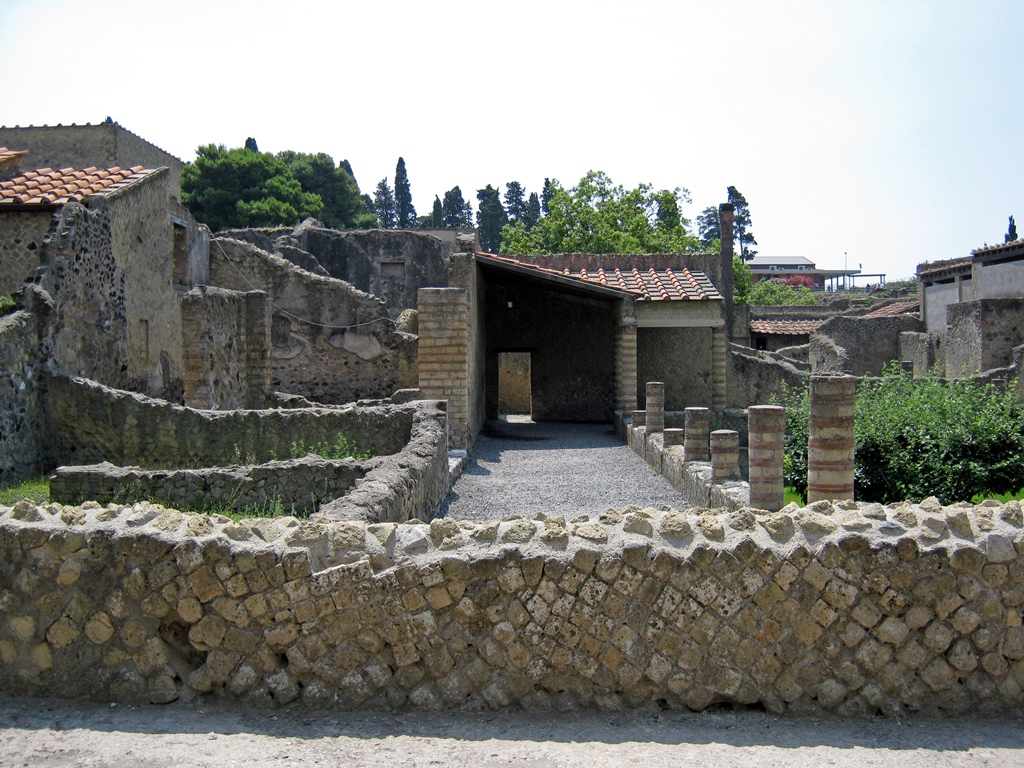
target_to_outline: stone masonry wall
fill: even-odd
[[[378,405],[267,410],[205,411],[182,407],[126,391],[112,389],[91,381],[67,377],[51,377],[48,381],[47,411],[58,464],[77,465],[108,461],[119,466],[136,465],[153,469],[221,466],[247,459],[247,463],[258,463],[291,456],[293,443],[303,440],[305,444],[334,443],[340,433],[362,450],[378,456],[397,453],[409,439],[415,406]]]
[[[654,328],[642,327],[637,329],[637,379],[641,390],[646,381],[665,381],[665,407],[670,410],[679,410],[693,406],[711,407],[712,403],[712,329],[707,327],[689,328]]]
[[[494,709],[517,705],[536,710],[641,707],[701,710],[716,703],[763,706],[770,712],[904,715],[1009,714],[1024,710],[1024,543],[1020,505],[943,507],[932,498],[917,505],[818,504],[762,516],[753,510],[665,512],[633,507],[573,521],[542,517],[476,524],[438,518],[429,525],[298,522],[294,518],[231,520],[183,514],[147,503],[125,506],[20,504],[0,510],[0,687],[12,694],[72,696],[108,702],[166,702],[202,695],[268,707],[295,704],[346,709]]]
[[[809,360],[814,373],[845,372],[857,376],[872,374],[880,375],[887,363],[900,360],[899,340],[901,332],[923,332],[924,326],[918,318],[911,316],[893,316],[873,318],[864,318],[838,316],[827,320],[810,338]]]
[[[325,403],[343,403],[365,398],[387,397],[398,389],[416,383],[401,380],[401,371],[411,367],[402,363],[415,348],[415,337],[397,331],[384,303],[340,280],[314,275],[279,257],[237,240],[216,238],[210,246],[210,283],[219,287],[243,292],[258,290],[269,293],[274,308],[272,316],[271,385],[274,389]]]
[[[32,313],[21,311],[0,318],[0,486],[36,476],[47,468],[49,461],[49,444],[43,399],[44,386],[38,354],[39,340],[37,321]]]
[[[25,283],[34,278],[41,259],[43,243],[52,223],[52,212],[0,212],[0,296],[8,295],[19,290]]]
[[[943,337],[943,347],[946,375],[952,378],[1010,365],[1013,357],[1013,349],[1024,341],[1024,298],[988,299],[949,305],[947,309],[947,329]]]

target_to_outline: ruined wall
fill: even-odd
[[[379,455],[394,454],[408,441],[414,413],[414,406],[394,406],[228,411],[205,411],[182,407],[126,391],[112,389],[92,381],[61,376],[48,379],[47,413],[53,437],[53,445],[59,464],[88,464],[107,461],[117,465],[134,465],[147,468],[198,467],[220,466],[239,462],[257,463],[290,456],[295,442],[333,444],[340,433],[356,444],[359,450]]]
[[[180,293],[172,283],[174,235],[168,209],[166,172],[159,172],[107,196],[90,198],[87,205],[68,203],[57,213],[53,236],[43,250],[47,271],[40,284],[53,299],[54,311],[45,333],[44,348],[63,372],[90,378],[111,386],[138,391],[176,401],[181,398],[183,378]]]
[[[927,331],[931,333],[943,333],[947,326],[947,307],[958,302],[969,300],[973,297],[972,279],[964,279],[951,282],[924,286],[921,290],[923,298],[923,316]]]
[[[783,383],[792,388],[802,388],[807,386],[808,371],[802,370],[791,361],[784,360],[770,353],[757,351],[737,345],[730,345],[729,354],[727,358],[728,367],[727,376],[727,408],[745,408],[753,404],[770,402],[773,395],[777,397],[781,395]]]
[[[382,302],[342,281],[316,276],[296,267],[286,260],[239,241],[217,238],[211,246],[210,267],[211,285],[238,291],[260,290],[269,294],[273,305],[271,364],[271,386],[275,389],[325,403],[346,403],[362,398],[386,397],[401,387],[416,386],[416,381],[401,381],[402,355],[408,359],[404,369],[409,372],[408,357],[415,348],[415,337],[397,331]]]
[[[270,304],[268,295],[259,291],[244,293],[203,286],[185,293],[182,302],[185,376],[183,401],[190,408],[210,409],[261,408],[268,402],[270,339]]]
[[[0,317],[0,486],[36,476],[50,467],[49,442],[43,401],[45,384],[42,380],[39,356],[39,334],[36,317],[28,312],[22,311]]]
[[[359,289],[385,300],[391,318],[396,319],[403,310],[416,308],[418,288],[448,286],[448,264],[453,247],[432,236],[410,231],[369,230],[365,231],[341,231],[326,229],[312,229],[305,236],[304,248],[316,258],[330,276],[350,283]]]
[[[529,350],[531,354],[531,384],[533,416],[534,420],[611,422],[614,407],[614,363],[613,352],[616,304],[609,302],[600,302],[525,284],[503,284],[491,283],[486,286],[486,343],[489,350]]]
[[[900,335],[900,362],[911,364],[914,377],[922,376],[937,371],[942,375],[944,368],[941,357],[942,343],[942,336],[929,333],[905,332]]]
[[[71,167],[79,170],[92,166],[99,168],[143,166],[147,168],[167,167],[170,179],[167,191],[175,200],[179,197],[181,182],[181,160],[115,123],[62,126],[0,126],[0,145],[19,150],[29,150],[22,162],[25,169],[38,169],[46,167],[56,169]]]
[[[519,705],[532,709],[651,707],[700,710],[716,703],[763,706],[770,712],[903,715],[1016,714],[1024,710],[1024,551],[1020,505],[943,507],[929,499],[919,505],[818,504],[763,516],[748,509],[729,514],[662,512],[632,508],[566,524],[560,517],[473,524],[441,519],[426,525],[323,524],[286,519],[241,521],[186,515],[144,503],[129,507],[20,505],[0,511],[0,586],[6,599],[0,626],[0,685],[11,694],[74,696],[106,702],[167,702],[196,693],[268,707],[293,703],[344,709],[493,709]]]
[[[900,360],[900,334],[906,332],[920,332],[924,330],[922,322],[915,317],[905,316],[895,316],[868,318],[837,316],[828,320],[815,332],[811,334],[809,358],[813,372],[845,372],[857,376],[872,374],[879,375],[890,362]]]
[[[25,283],[34,278],[41,260],[43,244],[52,224],[52,211],[32,212],[13,212],[0,210],[0,296],[8,295],[22,288]]]
[[[989,299],[950,305],[947,309],[948,329],[943,337],[943,348],[946,376],[957,377],[994,368],[1010,366],[1013,358],[1013,348],[1024,342],[1024,298],[1009,299]]]
[[[661,328],[639,327],[637,331],[637,371],[638,393],[643,393],[647,381],[661,381],[665,383],[665,409],[678,410],[693,406],[711,407],[712,401],[712,329],[708,327],[688,328]]]

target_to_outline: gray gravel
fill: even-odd
[[[477,440],[468,465],[441,506],[440,513],[459,519],[478,521],[499,519],[512,514],[531,517],[540,512],[572,518],[581,514],[594,515],[633,504],[643,507],[683,509],[687,505],[681,494],[616,437],[608,424],[533,423],[526,417],[513,417],[486,427]]]

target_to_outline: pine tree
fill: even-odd
[[[1009,224],[1008,231],[1004,239],[1005,243],[1015,242],[1018,238],[1014,217],[1011,215],[1009,218]]]
[[[541,202],[536,192],[530,194],[527,203],[526,214],[523,220],[527,230],[531,230],[539,224],[541,216]]]
[[[550,212],[550,203],[558,186],[558,182],[545,177],[540,200],[542,213],[547,216]]]
[[[410,186],[406,170],[404,159],[400,156],[396,167],[394,192],[397,228],[410,228],[415,225],[417,216],[412,202]]]
[[[714,241],[721,241],[721,236],[719,212],[717,206],[709,206],[702,211],[698,216],[696,221],[698,230],[698,234],[702,242],[702,246],[708,250],[714,248]]]
[[[259,152],[256,140],[252,137],[247,137],[244,144],[244,149],[253,152]]]
[[[506,191],[504,197],[505,209],[510,223],[515,223],[524,221],[526,214],[526,198],[525,191],[522,186],[518,181],[513,181],[506,184]]]
[[[734,205],[734,237],[739,256],[746,262],[751,259],[758,253],[748,246],[758,244],[751,230],[751,219],[748,204],[744,197],[734,186],[727,187],[728,201]]]
[[[443,226],[449,228],[473,227],[472,206],[464,200],[459,186],[455,186],[445,193],[442,205]]]
[[[378,184],[374,193],[373,202],[374,211],[377,217],[378,225],[384,229],[391,229],[395,228],[396,222],[396,211],[394,194],[385,176]]]
[[[478,190],[477,195],[478,202],[477,223],[481,247],[489,253],[499,253],[501,244],[501,230],[509,220],[501,202],[498,190],[488,184],[484,189]]]
[[[431,218],[431,226],[439,228],[444,226],[444,219],[442,203],[438,196],[435,195],[435,199],[433,203]]]

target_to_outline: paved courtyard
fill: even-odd
[[[525,417],[511,416],[484,429],[470,454],[470,462],[442,505],[441,512],[454,518],[478,521],[500,519],[512,513],[531,518],[539,512],[571,518],[584,514],[593,516],[612,508],[619,509],[630,504],[646,507],[682,509],[686,505],[681,494],[616,437],[609,424],[535,423]]]

